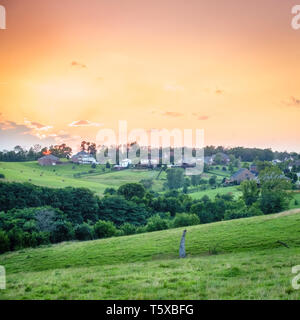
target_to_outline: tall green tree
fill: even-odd
[[[242,196],[247,206],[250,206],[258,200],[260,192],[259,188],[258,190],[257,182],[253,180],[246,180],[241,183],[240,187],[243,195]]]
[[[259,179],[261,186],[261,198],[260,200],[261,210],[266,214],[279,212],[288,208],[292,195],[290,191],[292,186],[290,181],[286,178],[281,170],[277,167],[268,167],[261,171],[259,175]]]

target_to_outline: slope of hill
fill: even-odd
[[[0,256],[0,265],[6,266],[7,276],[7,289],[0,292],[0,298],[43,299],[290,299],[300,299],[300,292],[292,288],[291,281],[294,276],[291,271],[292,266],[300,265],[300,209],[295,209],[284,213],[189,227],[186,242],[188,259],[178,260],[178,247],[183,228],[137,235],[85,242],[72,242],[35,249],[28,249],[17,252],[9,253]],[[277,241],[285,242],[290,248],[285,247]]]
[[[4,174],[7,181],[28,182],[36,185],[45,186],[56,188],[61,188],[69,186],[76,187],[83,187],[88,188],[100,195],[101,195],[107,187],[118,187],[123,184],[133,182],[138,182],[143,179],[155,178],[159,172],[156,171],[140,170],[128,170],[116,172],[107,171],[103,173],[104,166],[99,166],[95,169],[93,169],[94,173],[86,174],[92,169],[90,165],[81,165],[79,166],[71,164],[58,165],[56,166],[42,167],[36,162],[0,162],[0,172]],[[162,189],[163,180],[154,180],[154,190],[159,191]],[[83,173],[80,178],[75,178],[73,174],[79,174]]]

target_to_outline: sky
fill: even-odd
[[[110,128],[117,131],[119,120],[127,120],[129,128],[158,129],[204,129],[205,145],[214,145],[256,147],[300,152],[300,30],[294,30],[291,26],[292,15],[291,11],[296,2],[288,0],[254,0],[250,1],[216,0],[63,0],[0,0],[6,10],[7,30],[0,30],[0,149],[9,149],[17,145],[27,147],[37,143],[43,145],[66,143],[77,149],[81,140],[95,141],[99,129]]]

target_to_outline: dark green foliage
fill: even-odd
[[[289,180],[284,176],[281,170],[277,167],[268,167],[260,172],[259,177],[260,182],[261,186],[261,196],[260,200],[261,210],[266,214],[274,213],[279,212],[288,208],[289,202],[292,198],[292,194],[288,191],[291,189],[291,184]]]
[[[107,238],[116,235],[117,231],[116,227],[113,222],[109,221],[104,221],[100,220],[95,224],[94,228],[96,237],[101,238]]]
[[[176,214],[176,215],[173,221],[173,227],[176,228],[180,227],[189,226],[200,224],[200,220],[198,216],[195,214],[189,214],[183,213],[181,214]]]
[[[183,187],[184,181],[184,170],[180,168],[173,168],[167,170],[167,185],[169,189],[178,189],[182,187]]]
[[[119,226],[127,222],[136,225],[141,225],[146,223],[146,219],[150,216],[150,212],[148,208],[143,204],[137,204],[131,201],[128,201],[121,196],[114,195],[112,196],[105,197],[99,201],[99,218],[103,220],[108,220],[113,222]]]
[[[5,175],[1,173],[0,174],[0,179],[5,179]]]
[[[73,223],[81,224],[82,222],[90,220],[93,221],[97,221],[98,217],[97,215],[98,209],[97,197],[89,189],[83,188],[71,188],[71,187],[60,189],[54,189],[36,186],[28,183],[16,183],[0,182],[0,209],[6,212],[11,209],[15,208],[19,208],[49,206],[62,210],[67,216],[69,220]]]
[[[135,234],[137,230],[136,226],[133,225],[129,223],[124,223],[120,228],[120,230],[122,230],[125,236],[126,235],[130,235]]]
[[[75,226],[74,230],[74,234],[76,239],[79,240],[83,241],[92,240],[94,236],[94,231],[92,227],[86,223],[83,223],[83,224]]]
[[[117,194],[117,190],[113,188],[106,188],[104,192],[104,195],[113,195]]]
[[[258,200],[260,191],[259,190],[257,184],[258,183],[254,180],[252,180],[250,181],[246,180],[242,182],[240,186],[243,194],[243,198],[247,206],[250,206]]]
[[[161,216],[159,215],[155,215],[148,219],[148,222],[146,228],[147,231],[150,232],[162,230],[168,229],[169,227],[169,220],[161,218]]]
[[[145,189],[141,184],[137,183],[127,183],[129,184],[125,184],[119,187],[118,192],[118,194],[123,196],[126,198],[124,199],[130,200],[134,197],[143,198],[145,194]]]
[[[10,250],[10,241],[8,236],[5,232],[0,230],[0,254]]]

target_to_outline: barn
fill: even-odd
[[[45,156],[44,156],[38,159],[38,163],[42,166],[47,166],[56,165],[60,163],[59,158],[56,157],[52,155],[47,155]]]

